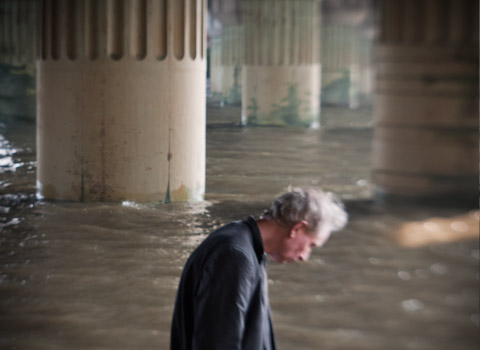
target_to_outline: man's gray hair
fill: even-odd
[[[308,226],[308,230],[317,233],[323,225],[328,225],[330,230],[335,231],[342,229],[347,224],[348,216],[340,199],[332,193],[323,191],[316,188],[306,187],[304,188],[294,188],[276,198],[273,202],[270,209],[266,210],[263,214],[262,219],[272,219],[281,225],[289,227],[300,221],[305,220]]]

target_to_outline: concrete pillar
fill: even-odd
[[[19,119],[34,120],[35,116],[35,68],[36,24],[36,15],[37,1],[33,0],[4,0],[0,2],[0,117]]]
[[[375,128],[373,147],[373,179],[379,194],[388,198],[410,198],[415,199],[446,198],[449,202],[456,198],[474,200],[478,205],[478,112],[478,39],[478,0],[452,0],[448,1],[428,0],[388,0],[380,2],[379,43],[376,55],[378,78],[374,112]]]
[[[220,99],[222,104],[233,105],[240,105],[241,101],[241,69],[243,62],[243,58],[244,54],[243,50],[244,46],[243,27],[239,25],[229,25],[223,27],[221,35],[211,39],[211,86],[212,98]]]
[[[243,27],[239,25],[231,25],[229,26],[224,26],[222,33],[222,55],[221,57],[223,69],[222,92],[223,98],[225,103],[231,105],[241,105],[241,68],[243,64],[244,48],[244,44]]]
[[[205,87],[206,83],[205,26],[206,0],[181,1],[173,0],[114,0],[102,1],[86,0],[82,1],[42,1],[41,36],[38,63],[38,123],[37,127],[38,193],[42,198],[81,201],[109,201],[130,200],[139,202],[202,200],[205,184]]]
[[[320,76],[319,49],[319,1],[311,0],[248,0],[244,2],[245,48],[245,65],[243,71],[242,98],[242,123],[253,124],[296,125],[318,127],[320,111]]]
[[[222,44],[221,36],[219,36],[210,38],[210,95],[213,99],[222,101],[223,97],[222,95],[223,91],[222,89],[223,83],[223,74],[224,76],[222,61],[221,59],[222,55],[222,49],[221,42]]]
[[[360,35],[357,42],[358,72],[357,76],[358,80],[357,84],[358,88],[358,95],[359,105],[372,105],[373,102],[374,86],[375,69],[373,59],[373,39],[366,35]]]
[[[341,25],[329,24],[322,27],[322,40],[321,61],[323,66],[322,75],[322,104],[331,105],[345,105],[355,109],[359,104],[359,81],[358,77],[359,73],[358,50],[358,36],[353,26],[349,25]]]
[[[360,28],[352,25],[340,24],[327,24],[322,27],[322,48],[321,52],[322,72],[322,104],[327,105],[348,106],[351,108],[355,108],[359,107],[361,103],[369,101],[373,92],[372,89],[373,71],[372,66],[372,44],[373,40],[361,32]]]

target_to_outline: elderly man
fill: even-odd
[[[232,349],[263,350],[275,349],[267,287],[267,277],[265,269],[266,254],[270,255],[274,260],[281,263],[308,260],[312,247],[321,247],[330,237],[331,232],[343,228],[347,220],[347,215],[341,203],[333,194],[312,188],[297,188],[283,194],[274,200],[270,209],[258,220],[251,217],[244,221],[233,222],[211,233],[191,255],[186,264],[181,279],[177,295],[171,330],[171,350],[199,349],[206,350],[223,350]]]

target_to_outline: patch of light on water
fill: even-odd
[[[15,151],[8,148],[4,148],[2,147],[5,147],[5,144],[0,141],[0,145],[2,148],[0,148],[0,157],[4,157],[9,156],[15,153]]]
[[[7,156],[7,157],[0,158],[0,173],[7,172],[7,171],[14,172],[20,167],[24,165],[24,163],[22,162],[15,163],[12,157],[11,156]]]
[[[471,320],[474,324],[475,325],[478,327],[480,327],[480,314],[474,314],[470,316]]]
[[[401,304],[403,309],[408,312],[412,312],[421,310],[425,308],[425,306],[423,302],[417,299],[409,299],[408,300],[404,300]]]
[[[399,278],[406,281],[411,280],[411,274],[407,271],[400,270],[397,274]]]
[[[208,216],[210,216],[208,208],[212,206],[214,202],[206,200],[202,202],[196,202],[188,203],[186,209],[186,214],[199,215],[204,214]]]
[[[0,229],[1,229],[8,226],[12,226],[20,224],[22,220],[19,218],[13,218],[8,221],[4,223],[0,223]]]
[[[454,231],[461,232],[465,232],[468,230],[469,226],[466,222],[462,221],[455,221],[451,223],[450,226]]]
[[[434,222],[428,221],[426,221],[423,225],[424,228],[428,231],[437,231],[438,229],[438,224]]]
[[[359,180],[355,183],[359,186],[365,187],[363,186],[368,186],[369,184],[368,180],[362,179],[360,180]]]
[[[13,148],[9,141],[5,139],[3,135],[0,135],[0,173],[6,172],[8,171],[15,172],[17,168],[19,168],[25,164],[21,162],[16,163],[12,156],[22,150],[21,149]]]
[[[412,248],[438,243],[445,243],[468,239],[478,239],[479,230],[476,212],[471,212],[462,215],[458,215],[448,218],[432,217],[422,221],[413,221],[402,224],[396,234],[396,239],[399,244]]]
[[[198,233],[200,234],[190,235],[188,236],[184,242],[187,247],[196,247],[209,235],[207,234],[202,234]]]
[[[448,267],[444,265],[439,263],[435,263],[429,267],[429,270],[433,272],[434,274],[439,275],[445,275],[448,271]]]
[[[146,206],[132,201],[122,201],[121,204],[123,207],[127,207],[137,209],[137,210],[146,208]]]

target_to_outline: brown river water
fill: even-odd
[[[222,109],[210,107],[208,111],[206,201],[194,204],[80,203],[41,202],[35,200],[35,126],[27,123],[6,121],[0,127],[0,349],[168,349],[170,323],[176,289],[184,262],[190,253],[209,232],[225,223],[261,213],[273,197],[290,185],[314,185],[336,192],[345,200],[350,216],[349,226],[334,235],[324,247],[315,251],[308,262],[285,265],[269,263],[269,289],[278,348],[282,350],[404,350],[477,350],[479,342],[479,209],[448,206],[383,205],[373,200],[370,169],[372,131],[370,110],[324,109],[322,130],[263,127],[242,128],[236,125],[240,109],[230,107]]]

